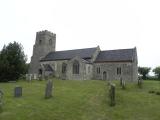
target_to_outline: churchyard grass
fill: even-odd
[[[119,81],[113,81],[116,85],[116,105],[111,107],[109,104],[109,99],[108,95],[109,87],[106,81],[90,80],[83,81],[65,80],[53,80],[53,84],[54,88],[52,92],[52,97],[48,99],[44,98],[45,93],[46,81],[33,81],[31,82],[21,81],[14,83],[0,83],[0,89],[4,92],[3,101],[3,110],[0,114],[0,120],[160,120],[160,95],[156,95],[155,93],[149,93],[150,90],[156,91],[160,91],[160,81],[144,81],[141,89],[138,87],[137,83],[130,83],[126,82],[126,88],[124,91],[121,87]],[[18,98],[14,97],[14,89],[17,85],[23,87],[22,96]]]

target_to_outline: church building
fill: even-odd
[[[136,48],[125,49],[109,50],[101,50],[99,46],[91,48],[76,49],[72,50],[58,51],[55,50],[56,46],[56,34],[53,33],[49,31],[46,30],[44,31],[37,32],[36,37],[35,45],[33,47],[33,56],[32,54],[31,61],[29,71],[30,74],[38,75],[47,76],[51,75],[65,80],[119,80],[121,79],[129,81],[136,81],[138,77],[138,65],[137,52]]]

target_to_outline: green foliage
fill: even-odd
[[[27,68],[26,61],[27,59],[25,55],[21,44],[16,43],[18,42],[12,42],[14,43],[9,43],[8,45],[3,47],[2,51],[0,53],[0,82],[4,81],[5,82],[12,80],[17,80],[21,75],[26,73],[27,72]]]
[[[160,81],[160,66],[159,66],[154,69],[153,70],[153,71]]]
[[[138,67],[138,72],[141,76],[142,74],[142,79],[147,79],[147,76],[151,69],[150,67]]]
[[[159,81],[144,81],[142,90],[138,88],[137,83],[126,83],[127,87],[126,90],[122,90],[120,85],[117,81],[113,83],[116,84],[116,94],[115,98],[116,100],[116,104],[114,107],[110,107],[108,94],[109,90],[109,86],[108,86],[106,81],[90,80],[81,81],[67,80],[54,80],[53,82],[54,84],[53,97],[49,99],[44,99],[44,92],[46,85],[46,81],[33,81],[29,83],[24,81],[20,81],[16,83],[1,83],[0,86],[4,93],[4,97],[3,99],[4,103],[3,107],[3,111],[0,115],[0,120],[159,120],[160,116],[159,112],[160,108],[160,96],[154,93],[152,94],[148,93],[149,90],[158,91],[160,90]],[[23,93],[22,97],[17,99],[13,97],[13,90],[16,85],[23,86]]]

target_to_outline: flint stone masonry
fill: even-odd
[[[87,80],[92,79],[101,80],[105,80],[109,81],[114,80],[120,80],[121,76],[125,81],[137,81],[138,75],[138,68],[137,64],[138,64],[137,52],[136,48],[112,50],[101,51],[100,47],[99,46],[91,48],[78,49],[62,51],[57,51],[55,50],[56,46],[56,34],[50,32],[46,30],[44,31],[37,32],[36,36],[36,40],[35,44],[33,48],[33,54],[31,60],[29,71],[30,74],[37,74],[37,76],[43,76],[44,79],[47,76],[52,76],[63,79],[80,80]],[[78,73],[75,74],[73,67],[74,62],[77,61],[79,66],[75,69],[78,69]],[[66,64],[65,72],[62,72],[63,70],[61,65]],[[120,73],[118,75],[117,71],[117,67],[118,68],[120,69]]]
[[[14,96],[17,97],[21,97],[22,95],[22,87],[18,86],[16,88],[15,86],[14,92]]]

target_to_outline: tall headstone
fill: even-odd
[[[139,88],[142,88],[142,84],[143,80],[142,78],[138,78],[138,84]]]
[[[3,105],[2,101],[3,95],[3,93],[0,89],[0,113],[2,110],[2,103]]]
[[[125,80],[122,80],[122,89],[125,89],[126,87],[126,85]]]
[[[33,79],[36,80],[37,80],[37,74],[33,74]]]
[[[124,81],[121,76],[120,81],[120,85],[122,89],[125,89],[126,87],[125,79]]]
[[[120,79],[120,86],[122,86],[122,76]]]
[[[47,85],[46,83],[45,96],[46,99],[52,97],[52,93],[53,85],[53,81],[52,80],[48,80]]]
[[[31,82],[32,78],[32,74],[29,74],[29,82]]]
[[[111,84],[109,90],[109,96],[110,102],[110,106],[115,106],[116,102],[115,101],[115,84]]]
[[[22,95],[22,87],[18,86],[16,88],[15,86],[14,92],[14,96],[17,97],[21,97]]]

